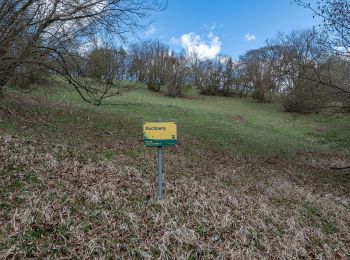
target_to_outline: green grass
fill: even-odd
[[[339,232],[339,228],[337,226],[334,221],[334,216],[330,215],[326,216],[322,215],[322,210],[318,209],[318,207],[312,203],[308,201],[305,202],[301,204],[304,209],[304,213],[306,218],[307,218],[311,225],[315,225],[315,227],[320,228],[321,228],[324,233],[329,234],[333,234]],[[320,220],[319,222],[317,221]]]
[[[348,118],[330,120],[323,115],[295,116],[284,113],[276,106],[259,104],[247,99],[199,96],[196,90],[189,89],[184,98],[169,98],[142,88],[130,94],[109,99],[106,105],[96,107],[83,102],[74,92],[57,89],[53,91],[41,90],[29,95],[12,93],[4,99],[2,105],[12,111],[0,110],[0,225],[0,258],[121,258],[151,258],[258,259],[265,258],[288,259],[306,258],[312,254],[321,259],[332,259],[337,253],[350,257],[350,246],[343,241],[348,237],[350,226],[350,175],[345,171],[333,171],[319,163],[335,159],[337,164],[347,162],[348,144],[342,140],[348,135]],[[163,201],[156,201],[156,149],[144,147],[141,141],[141,123],[146,120],[177,120],[181,145],[164,150],[165,197]]]
[[[238,154],[254,156],[293,156],[298,152],[312,151],[329,152],[335,151],[349,154],[350,142],[347,138],[350,134],[350,116],[336,117],[332,115],[295,115],[283,112],[281,108],[273,104],[259,104],[250,99],[231,98],[210,96],[200,96],[196,90],[192,89],[187,90],[183,98],[166,97],[161,93],[150,92],[146,87],[142,87],[133,92],[105,100],[104,105],[97,107],[92,106],[82,101],[75,92],[61,89],[46,93],[40,90],[39,95],[45,95],[58,102],[69,101],[82,107],[131,120],[134,128],[141,133],[141,122],[146,121],[170,120],[178,122],[179,140],[185,135],[206,145],[210,145],[219,149],[230,150]]]

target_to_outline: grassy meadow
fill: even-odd
[[[55,83],[44,89],[38,89],[30,95],[12,92],[3,99],[0,115],[0,258],[71,258],[198,259],[299,259],[345,259],[350,256],[350,175],[348,170],[333,170],[329,168],[349,165],[350,145],[350,117],[345,115],[296,115],[284,113],[278,105],[256,103],[251,99],[230,98],[199,95],[196,89],[187,89],[181,98],[166,97],[161,93],[153,93],[141,85],[133,92],[110,98],[102,106],[92,106],[81,100],[77,94],[66,86],[62,88]],[[142,121],[178,121],[179,146],[164,149],[166,198],[160,202],[156,198],[156,149],[143,147],[141,129]]]
[[[187,89],[182,98],[167,97],[162,93],[155,93],[150,91],[145,87],[137,87],[136,91],[111,98],[105,101],[101,107],[92,107],[82,101],[76,93],[68,90],[56,91],[54,96],[50,91],[47,97],[58,101],[72,101],[80,106],[94,110],[133,119],[134,127],[140,129],[142,121],[177,121],[179,126],[180,141],[181,143],[181,134],[220,149],[227,149],[239,154],[251,156],[292,156],[299,152],[306,151],[343,152],[347,153],[350,149],[350,141],[346,139],[349,135],[350,123],[350,116],[320,115],[295,115],[283,112],[282,108],[272,104],[260,104],[250,99],[233,98],[210,96],[201,96],[196,89]]]

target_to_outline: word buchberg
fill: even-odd
[[[147,127],[146,125],[145,129],[148,130],[159,130],[166,131],[166,128],[164,127],[155,127],[157,126],[153,127]]]

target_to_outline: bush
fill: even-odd
[[[166,94],[167,96],[176,97],[181,95],[181,85],[173,84],[169,84],[171,83],[167,84],[167,90]]]
[[[25,89],[29,89],[31,85],[36,84],[42,85],[47,83],[46,77],[47,79],[48,75],[49,74],[43,71],[31,69],[31,70],[22,71],[16,74],[13,78],[9,80],[8,85],[15,88]]]
[[[320,112],[327,103],[327,96],[322,92],[320,88],[316,87],[308,87],[310,88],[302,87],[296,87],[291,91],[282,95],[281,98],[281,103],[283,107],[286,112],[305,113],[311,113]]]
[[[150,82],[147,82],[147,86],[149,90],[156,92],[159,92],[160,90],[160,84],[156,83],[152,81],[148,81]]]

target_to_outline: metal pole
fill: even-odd
[[[162,163],[162,147],[160,146],[158,146],[158,198],[159,200],[163,199],[163,180]]]

